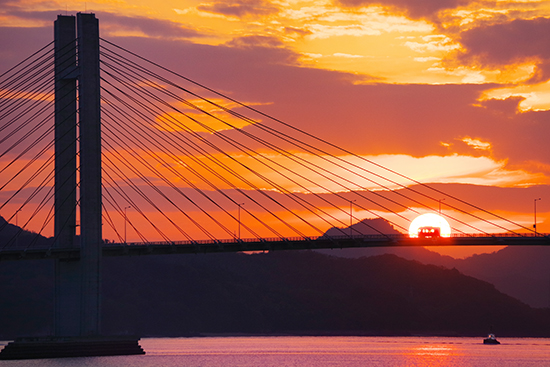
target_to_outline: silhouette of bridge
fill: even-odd
[[[56,259],[55,333],[56,337],[97,337],[100,333],[101,257],[133,255],[399,246],[550,245],[549,236],[401,174],[329,142],[172,71],[99,37],[99,23],[93,14],[80,14],[76,16],[58,16],[55,27],[55,41],[0,76],[0,211],[7,221],[0,230],[12,233],[0,246],[0,260]],[[453,234],[450,238],[411,238],[405,234],[385,233],[363,221],[369,235],[353,229],[360,215],[384,219],[398,231],[406,234],[412,217],[428,212],[437,212],[451,223]],[[33,229],[33,240],[22,241],[23,229]],[[141,241],[127,241],[127,225]],[[339,232],[338,236],[324,234],[330,227]],[[44,240],[43,234],[51,232],[53,220],[53,237]],[[128,217],[128,208],[135,218]]]
[[[454,235],[450,237],[430,238],[412,238],[404,234],[335,236],[277,238],[247,239],[236,240],[232,239],[220,240],[176,241],[167,242],[163,241],[144,243],[110,243],[102,245],[102,256],[129,256],[152,255],[212,253],[227,252],[248,252],[294,250],[307,250],[349,248],[380,247],[404,247],[467,246],[544,246],[549,245],[548,236],[511,235],[504,233],[496,233],[489,235]],[[0,251],[0,260],[22,260],[55,259],[75,260],[80,259],[80,247],[64,248],[34,248],[25,249],[13,249]]]

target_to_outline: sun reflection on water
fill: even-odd
[[[454,364],[452,362],[457,356],[461,355],[453,344],[426,344],[414,347],[405,352],[407,359],[406,366],[428,366],[432,367],[439,366],[449,366]]]

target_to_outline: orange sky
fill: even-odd
[[[180,73],[364,157],[425,183],[458,184],[445,187],[458,192],[470,201],[529,227],[533,220],[533,199],[541,197],[538,207],[539,231],[550,232],[550,152],[548,141],[550,134],[550,2],[531,0],[506,1],[428,0],[343,0],[309,1],[305,0],[167,1],[70,1],[0,0],[0,73],[52,40],[53,22],[58,14],[74,14],[80,11],[94,12],[100,21],[101,36]],[[285,181],[288,190],[304,193],[304,189]],[[357,219],[372,217],[371,213],[357,209]],[[319,163],[305,152],[295,151],[307,160]],[[156,128],[167,130],[159,115]],[[358,159],[339,152],[343,159],[354,161]],[[210,126],[217,130],[225,129],[212,121]],[[370,188],[367,182],[357,182],[358,187]],[[139,240],[131,230],[128,239]],[[0,214],[6,217],[13,215],[13,211]],[[328,224],[317,223],[325,231]],[[343,208],[339,215],[346,221]]]

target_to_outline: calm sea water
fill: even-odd
[[[333,366],[477,366],[550,366],[550,339],[512,338],[499,338],[502,345],[482,345],[482,338],[405,337],[205,337],[201,338],[147,338],[140,341],[147,354],[143,356],[127,356],[14,361],[0,361],[0,366],[24,366],[65,367],[69,366],[102,367],[173,367],[177,366],[200,367],[238,366],[243,367],[298,366],[302,367]]]

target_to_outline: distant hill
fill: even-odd
[[[510,246],[493,253],[476,255],[465,259],[455,260],[455,267],[464,273],[494,284],[497,289],[522,301],[534,307],[550,307],[550,248],[541,246]]]
[[[34,232],[24,230],[17,226],[9,223],[4,218],[0,216],[0,248],[27,248],[49,246],[53,241],[53,239],[45,237]]]
[[[140,334],[177,335],[183,331],[191,333],[211,332],[280,333],[338,333],[407,334],[426,333],[470,335],[484,335],[492,325],[499,335],[538,335],[549,333],[547,315],[497,291],[492,285],[461,274],[457,271],[406,260],[390,255],[356,259],[342,259],[311,252],[288,251],[253,255],[225,254],[198,256],[123,258],[107,259],[105,278],[114,288],[106,285],[106,324],[115,330],[126,330]],[[113,304],[125,312],[114,312]]]
[[[348,258],[358,258],[364,256],[375,256],[385,254],[394,254],[405,259],[414,260],[418,261],[424,264],[431,264],[453,268],[455,259],[449,256],[443,256],[437,253],[421,247],[397,248],[399,247],[381,247],[379,248],[351,248],[337,249],[317,250],[318,252],[333,256]],[[352,225],[350,233],[350,227],[342,228],[333,227],[325,232],[324,236],[340,236],[351,233],[356,234],[374,235],[385,234],[401,234],[401,232],[397,231],[389,222],[381,218],[365,219]]]
[[[392,234],[398,234],[402,233],[396,230],[389,222],[382,218],[375,218],[373,219],[365,219],[350,226],[344,228],[332,227],[323,234],[326,236],[336,237],[341,236],[362,234],[367,235]]]
[[[484,336],[492,326],[498,336],[550,336],[550,311],[536,310],[496,290],[491,284],[463,275],[457,270],[422,264],[390,255],[348,259],[329,256],[310,251],[285,251],[250,255],[234,253],[199,255],[179,255],[105,258],[103,269],[103,331],[108,334],[136,334],[144,336],[176,336],[206,333],[376,334],[401,335],[424,334]],[[53,307],[53,261],[0,262],[0,291],[4,298],[0,305],[0,337],[5,339],[20,335],[46,335],[52,330],[51,316]]]
[[[421,247],[407,248],[397,248],[393,247],[321,250],[319,252],[335,256],[350,258],[358,258],[362,256],[374,256],[384,254],[393,254],[406,259],[419,261],[424,264],[431,264],[445,267],[450,269],[455,268],[463,273],[488,282],[495,285],[497,289],[528,304],[533,307],[550,307],[550,255],[550,248],[537,246],[526,246],[524,247],[508,247],[489,254],[474,255],[465,259],[457,259],[447,256],[443,256],[437,253]],[[389,223],[382,219],[365,219],[359,224],[354,225],[353,231],[358,233],[371,234],[379,233],[372,228],[387,234],[398,233]],[[328,230],[326,234],[335,234],[342,231],[348,234],[349,228],[339,230],[333,229]]]

